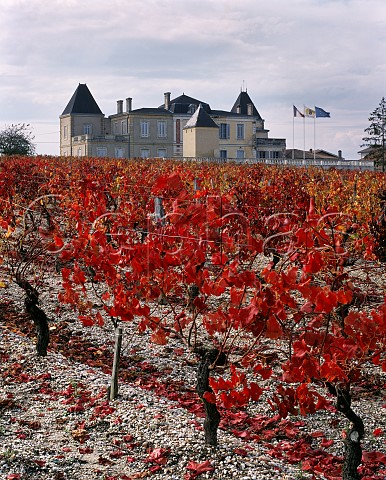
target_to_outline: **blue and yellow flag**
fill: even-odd
[[[321,108],[315,106],[315,112],[316,118],[323,117],[330,118],[330,112],[328,112],[326,111]]]

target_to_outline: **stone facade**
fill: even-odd
[[[241,91],[231,111],[212,110],[209,104],[183,94],[171,100],[170,92],[164,93],[164,102],[160,107],[132,109],[132,98],[117,101],[116,113],[106,117],[100,110],[86,84],[80,83],[60,117],[60,154],[64,156],[83,156],[121,158],[182,158],[194,150],[184,150],[184,128],[200,105],[218,128],[216,147],[209,150],[215,158],[230,159],[284,158],[286,145],[285,139],[272,139],[268,137],[268,131],[264,127],[264,122],[246,91]],[[205,146],[200,147],[197,142],[209,138],[212,146],[214,134],[200,128],[200,133],[194,141],[196,154],[208,152]]]

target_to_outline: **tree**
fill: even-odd
[[[380,262],[386,262],[386,189],[382,189],[378,192],[377,197],[379,198],[380,208],[380,214],[373,217],[370,224],[370,228],[374,238],[375,242],[374,253]]]
[[[344,415],[350,423],[343,435],[344,443],[344,459],[342,469],[342,480],[356,480],[361,478],[358,469],[362,460],[362,449],[361,442],[365,434],[365,426],[360,416],[354,412],[351,404],[353,396],[358,394],[358,386],[367,382],[366,367],[371,365],[383,372],[386,368],[384,346],[386,338],[386,306],[384,297],[380,296],[374,303],[365,304],[362,290],[364,286],[347,265],[347,259],[353,265],[356,261],[360,262],[361,249],[357,250],[356,240],[359,228],[368,228],[352,222],[352,217],[342,214],[331,206],[328,211],[317,214],[313,206],[306,220],[298,229],[292,229],[294,241],[287,253],[288,261],[298,264],[292,279],[285,270],[270,271],[265,280],[272,283],[271,289],[277,291],[277,297],[297,291],[292,318],[288,314],[285,322],[280,322],[284,334],[281,338],[282,343],[288,342],[288,362],[282,363],[283,373],[282,381],[292,385],[286,389],[279,383],[274,400],[281,415],[314,413],[318,408],[325,408],[327,402],[312,388],[312,384],[324,385],[336,400],[336,410]],[[285,283],[277,280],[278,275],[285,276]]]
[[[371,113],[369,119],[370,125],[364,130],[368,136],[361,138],[365,143],[361,146],[366,146],[371,148],[370,156],[374,159],[376,165],[381,165],[383,173],[385,170],[385,151],[386,129],[386,101],[384,96],[377,108]]]
[[[109,212],[100,188],[83,191],[85,204],[99,207],[84,218],[85,207],[79,208],[73,203],[77,231],[61,253],[61,260],[73,262],[62,270],[64,292],[59,295],[59,299],[76,307],[80,313],[79,318],[84,326],[102,325],[111,320],[115,328],[122,322],[137,322],[137,331],[142,334],[147,329],[151,332],[150,341],[162,345],[166,344],[170,336],[177,338],[196,356],[198,361],[196,390],[203,403],[206,417],[204,422],[205,440],[208,445],[216,445],[220,415],[210,383],[214,370],[229,370],[228,359],[237,357],[247,369],[265,347],[260,346],[260,338],[273,333],[270,322],[256,316],[261,306],[256,304],[261,285],[252,266],[257,254],[262,248],[262,242],[251,236],[246,217],[233,207],[230,196],[202,194],[199,198],[189,196],[179,175],[162,175],[156,180],[151,192],[160,201],[150,202],[152,207],[159,206],[163,217],[151,216],[146,227],[147,237],[142,239],[125,209],[131,202],[116,201],[117,209]],[[246,376],[233,369],[231,379],[226,383],[220,381],[219,385],[226,388],[221,397],[229,405],[245,406],[250,399],[257,401],[263,391],[255,381],[248,384]],[[260,367],[258,374],[268,377],[272,371]],[[91,269],[94,274],[91,282],[84,273]],[[228,297],[222,298],[225,291]],[[161,201],[162,194],[165,206]]]
[[[35,146],[33,143],[34,137],[29,124],[19,123],[21,124],[12,124],[0,132],[0,154],[5,155],[33,155],[35,152]]]
[[[23,291],[25,308],[36,328],[37,336],[36,351],[39,356],[46,356],[49,342],[49,332],[48,317],[40,306],[41,302],[40,296],[48,270],[53,269],[57,255],[62,246],[57,244],[57,237],[59,226],[64,224],[61,212],[59,199],[63,196],[56,194],[49,194],[49,186],[44,184],[41,163],[32,161],[29,157],[19,157],[2,162],[0,166],[0,227],[0,262],[10,281],[14,282]]]

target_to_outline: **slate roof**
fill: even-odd
[[[261,119],[261,117],[250,97],[248,93],[243,91],[239,93],[239,95],[231,110],[232,113],[238,113],[237,111],[237,107],[240,106],[240,114],[244,115],[248,115],[248,104],[252,104],[252,110],[253,116],[255,116]]]
[[[198,107],[201,104],[207,113],[211,113],[210,105],[206,103],[192,97],[183,94],[171,100],[169,110],[171,113],[178,114],[189,114],[192,110],[195,111]],[[165,109],[165,104],[162,104],[159,108]]]
[[[188,121],[184,128],[184,129],[189,128],[201,127],[214,128],[219,128],[217,124],[216,124],[205,110],[201,102],[198,107],[192,116]]]
[[[62,115],[73,114],[95,114],[104,115],[100,109],[91,93],[86,84],[79,84],[73,95],[70,100],[63,112]]]
[[[171,115],[171,112],[167,110],[155,107],[141,107],[143,108],[136,109],[131,111],[130,114],[134,114],[159,115]]]
[[[223,116],[230,117],[240,117],[240,114],[224,110],[212,110],[211,113],[212,116],[216,118],[217,117],[225,117]]]
[[[294,159],[302,159],[303,157],[306,159],[314,159],[314,155],[316,159],[329,159],[333,160],[344,159],[339,157],[339,156],[321,149],[315,149],[315,156],[313,150],[308,150],[304,151],[300,149],[286,149],[285,154],[286,159],[292,159],[292,152],[294,152]]]

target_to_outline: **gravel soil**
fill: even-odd
[[[0,290],[0,479],[73,480],[94,480],[151,478],[155,480],[232,479],[325,479],[333,477],[322,471],[309,473],[307,455],[301,456],[305,444],[313,456],[313,464],[340,465],[343,452],[342,431],[348,427],[347,421],[332,408],[306,418],[275,419],[266,398],[269,394],[269,382],[263,386],[267,389],[260,401],[249,406],[245,411],[225,414],[219,432],[219,446],[215,449],[204,445],[202,406],[195,392],[196,360],[189,355],[177,339],[172,339],[166,347],[150,345],[147,335],[134,335],[129,326],[125,326],[120,374],[119,396],[112,402],[107,399],[115,332],[109,328],[81,328],[74,313],[62,308],[58,310],[56,301],[57,289],[53,284],[42,294],[41,304],[50,319],[51,341],[47,357],[36,357],[34,328],[24,311],[22,293],[10,283]],[[353,409],[362,416],[367,431],[362,447],[369,452],[379,452],[377,457],[363,464],[365,479],[385,479],[386,439],[386,421],[385,376],[369,369],[370,384],[366,381],[354,392]]]

